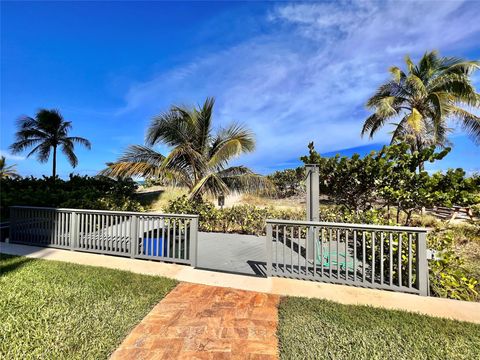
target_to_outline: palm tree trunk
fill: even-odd
[[[56,175],[56,162],[57,152],[57,148],[55,145],[53,148],[53,158],[52,167],[53,165],[52,175],[53,181],[55,181]]]

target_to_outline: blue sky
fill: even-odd
[[[59,108],[67,120],[73,121],[72,134],[89,138],[93,144],[91,152],[78,147],[79,165],[74,171],[61,156],[58,165],[59,176],[65,177],[71,172],[94,175],[109,161],[114,161],[129,144],[142,143],[145,130],[152,116],[168,109],[170,104],[199,104],[208,96],[216,96],[215,123],[220,126],[236,121],[246,123],[257,135],[257,151],[235,161],[262,173],[299,164],[298,157],[307,154],[307,142],[314,141],[319,152],[351,154],[354,149],[364,153],[388,141],[388,127],[372,140],[360,137],[361,124],[368,114],[364,102],[388,76],[388,67],[402,64],[405,53],[416,59],[426,50],[437,49],[443,54],[480,59],[480,2],[447,1],[369,2],[330,1],[313,3],[265,3],[55,2],[1,2],[1,62],[0,151],[12,163],[16,163],[22,175],[40,176],[51,172],[51,166],[7,152],[15,131],[15,120],[22,114],[33,116],[38,108]],[[454,150],[441,162],[434,164],[431,171],[463,166],[469,172],[480,171],[480,149],[452,123]],[[480,89],[480,73],[474,77],[475,86]]]

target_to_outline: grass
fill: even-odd
[[[123,271],[51,261],[12,256],[0,254],[0,359],[106,359],[128,333],[150,310],[159,301],[176,285],[176,281],[165,278],[141,275]]]
[[[171,200],[174,200],[183,195],[188,194],[188,189],[180,187],[170,187],[154,186],[147,188],[143,189],[136,194],[136,199],[144,206],[150,211],[155,211],[162,212],[164,208],[166,208]]]
[[[279,199],[260,196],[252,194],[243,194],[240,199],[239,204],[245,204],[257,206],[262,207],[272,207],[281,210],[287,210],[300,211],[305,208],[305,202],[303,197],[299,197],[285,198]]]
[[[476,359],[480,359],[480,325],[436,318],[398,311],[394,311],[362,306],[343,305],[323,300],[299,298],[284,298],[280,304],[279,313],[280,324],[278,334],[279,334],[281,359]]]

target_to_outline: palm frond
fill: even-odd
[[[207,145],[210,141],[211,137],[211,128],[213,111],[213,107],[215,103],[215,99],[212,97],[208,97],[205,101],[203,105],[196,113],[196,119],[197,135],[195,140],[196,146],[197,151],[201,152],[205,152],[207,149]]]
[[[453,107],[451,112],[454,117],[454,119],[458,121],[467,133],[472,139],[475,143],[480,144],[480,117],[477,116],[459,107]]]
[[[78,137],[74,136],[72,137],[68,137],[65,139],[74,143],[80,144],[84,146],[88,149],[90,150],[91,148],[91,142],[88,140],[82,137]]]
[[[1,156],[0,159],[0,177],[1,179],[10,178],[19,178],[20,176],[17,171],[16,168],[16,164],[11,165],[7,165],[5,156]]]
[[[169,111],[154,117],[149,128],[148,128],[145,140],[146,145],[151,146],[161,143],[174,147],[183,144],[188,143],[191,136],[195,134],[195,129],[192,125],[192,120],[191,115],[187,110],[177,107],[173,107]]]
[[[204,194],[208,194],[216,197],[217,196],[229,193],[229,188],[221,178],[215,173],[210,173],[201,178],[193,187],[190,191],[189,198],[195,198],[201,196]]]
[[[413,108],[411,113],[407,116],[407,123],[412,130],[415,134],[418,134],[424,130],[423,117],[421,113],[415,108]]]
[[[254,137],[250,130],[238,124],[232,124],[227,128],[220,131],[217,135],[213,142],[209,153],[208,166],[212,167],[223,166],[231,159],[242,154],[254,151],[255,147],[255,142]]]
[[[217,174],[227,186],[230,191],[238,191],[251,193],[268,192],[273,192],[275,188],[274,184],[266,177],[255,173],[245,166],[234,166],[218,172]]]
[[[51,149],[51,147],[49,143],[41,143],[38,147],[38,148],[35,152],[37,156],[37,158],[39,162],[44,163],[48,161],[50,155]],[[31,151],[31,153],[29,155],[33,153]]]
[[[75,168],[78,164],[78,159],[74,152],[74,145],[73,143],[68,141],[64,141],[61,146],[61,150],[73,168]]]
[[[370,138],[373,138],[374,134],[383,126],[388,119],[379,115],[375,113],[371,115],[365,120],[363,127],[362,126],[361,136],[363,136],[368,133]]]
[[[14,143],[9,147],[12,152],[14,154],[22,152],[26,149],[32,146],[34,146],[44,141],[44,139],[38,138],[28,138],[26,139],[20,140]],[[31,153],[30,153],[27,157],[31,155]]]
[[[394,66],[389,69],[389,70],[395,82],[398,83],[402,80],[406,78],[406,76],[404,72],[399,68],[395,66]]]

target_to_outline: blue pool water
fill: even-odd
[[[143,241],[143,254],[149,256],[166,256],[167,244],[168,243],[163,241],[162,237],[157,237],[159,238],[144,238]]]

